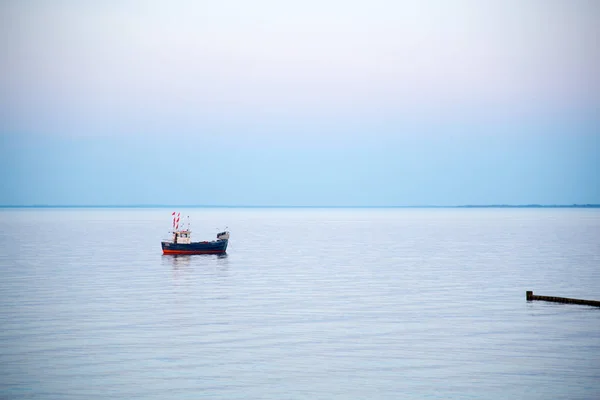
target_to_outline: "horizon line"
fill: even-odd
[[[48,205],[44,204],[22,205],[0,205],[1,209],[38,208],[141,208],[301,208],[324,209],[336,209],[379,208],[383,209],[390,208],[600,208],[600,204],[579,204],[575,203],[573,204],[482,204],[450,205],[183,205],[161,204],[135,204],[113,205],[84,205],[80,204]]]

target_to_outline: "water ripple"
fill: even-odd
[[[243,399],[484,398],[594,399],[600,390],[600,309],[584,306],[525,301],[525,290],[566,297],[599,298],[600,278],[600,213],[596,210],[188,210],[197,220],[194,233],[197,239],[214,237],[219,226],[228,225],[233,234],[227,256],[162,256],[159,243],[168,228],[169,216],[164,210],[78,210],[0,210],[0,326],[0,397],[15,399],[186,398]],[[27,232],[30,240],[14,242],[13,232]]]

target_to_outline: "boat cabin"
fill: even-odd
[[[177,231],[173,232],[173,243],[180,244],[190,244],[191,242],[191,231],[187,230],[183,230],[181,231]]]
[[[191,244],[191,230],[187,229],[188,230],[177,230],[172,232],[172,238],[170,242],[174,244]],[[224,231],[217,234],[217,240],[229,240],[229,231]]]
[[[225,231],[224,231],[217,234],[217,239],[220,240],[228,240],[229,238],[229,232]]]

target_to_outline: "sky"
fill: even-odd
[[[254,0],[190,1],[4,1],[0,8],[0,205],[115,205],[142,204],[362,206],[600,203],[600,3],[593,0],[387,1],[319,0],[287,1]]]

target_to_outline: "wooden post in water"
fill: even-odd
[[[533,291],[527,291],[526,293],[526,297],[527,301],[532,301],[533,299]]]
[[[531,301],[536,300],[553,302],[575,304],[587,305],[591,306],[600,307],[600,301],[591,300],[587,300],[568,298],[549,296],[544,296],[534,295],[532,291],[526,291],[526,297],[527,301]]]

